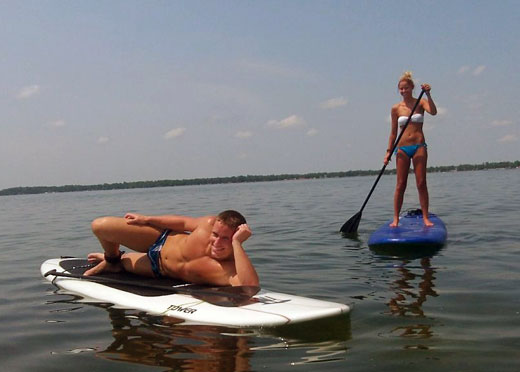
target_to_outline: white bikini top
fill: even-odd
[[[424,117],[422,114],[416,113],[417,114],[413,114],[411,117],[410,123],[423,123],[424,121]],[[406,123],[408,119],[408,116],[400,116],[398,119],[398,125],[401,127],[403,127]]]

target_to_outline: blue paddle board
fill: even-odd
[[[371,234],[368,243],[369,247],[418,247],[439,248],[444,245],[447,239],[447,230],[445,225],[441,219],[434,214],[430,213],[429,218],[435,225],[427,228],[423,222],[423,218],[421,209],[405,212],[400,218],[398,227],[390,227],[391,220],[384,224]]]

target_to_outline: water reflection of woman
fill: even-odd
[[[399,266],[398,270],[401,276],[394,283],[393,289],[395,293],[395,297],[390,300],[388,305],[392,314],[403,316],[413,316],[424,317],[424,312],[421,305],[427,300],[427,296],[438,296],[434,289],[434,278],[435,271],[431,266],[429,257],[420,259],[420,261],[423,272],[420,276],[412,272],[406,265],[409,261],[403,261],[403,264]],[[414,293],[414,286],[412,282],[418,277],[421,279],[417,286],[419,293]]]
[[[388,304],[391,314],[406,317],[414,317],[421,318],[425,317],[422,305],[427,300],[427,296],[439,296],[434,289],[435,270],[431,266],[429,257],[420,259],[421,267],[424,272],[420,275],[414,273],[405,266],[410,262],[405,260],[398,270],[402,276],[393,282],[393,289],[395,293],[395,297],[391,298]],[[423,339],[433,337],[432,325],[428,324],[422,324],[418,323],[395,328],[392,332],[400,332],[400,337],[417,337]],[[414,290],[414,281],[418,276],[421,280],[417,285],[417,294]],[[425,345],[417,345],[413,346],[427,348]]]

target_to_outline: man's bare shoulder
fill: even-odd
[[[204,216],[197,218],[197,224],[196,228],[199,229],[212,229],[216,221],[216,216]]]
[[[184,230],[186,231],[193,232],[197,230],[204,230],[212,227],[216,220],[216,216],[203,216],[201,217],[186,217],[185,220]]]
[[[194,223],[190,230],[189,238],[188,240],[192,242],[199,241],[203,240],[204,242],[208,239],[210,235],[216,220],[216,216],[205,216],[201,217],[198,217]]]

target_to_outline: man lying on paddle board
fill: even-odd
[[[223,286],[230,285],[259,286],[259,279],[255,269],[241,245],[252,235],[244,217],[238,212],[229,209],[216,216],[193,217],[173,215],[163,216],[148,216],[132,213],[126,214],[124,218],[118,217],[103,217],[95,219],[92,223],[92,229],[104,249],[104,253],[92,253],[88,255],[89,261],[98,264],[84,273],[86,275],[93,275],[103,272],[118,272],[123,270],[148,277],[172,277],[193,283]],[[119,250],[120,244],[137,252],[124,253]]]

